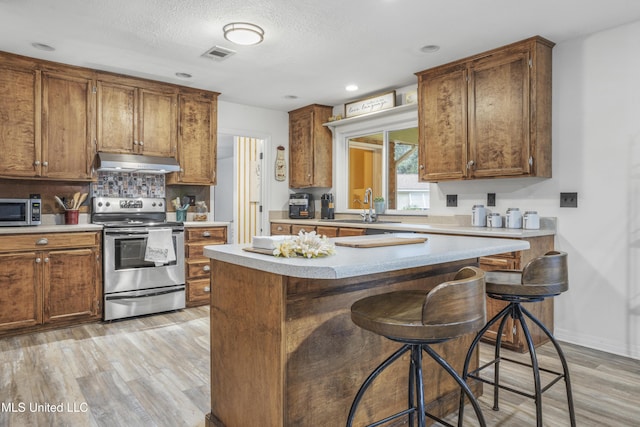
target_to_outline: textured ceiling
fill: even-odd
[[[221,100],[287,111],[312,103],[334,105],[415,83],[415,72],[538,34],[557,43],[640,19],[640,0],[539,0],[535,2],[512,0],[144,0],[0,0],[0,50],[60,62],[143,77],[220,92]],[[253,22],[265,29],[265,41],[257,46],[235,46],[223,38],[222,26],[235,21]],[[200,56],[215,45],[235,50],[235,54],[221,62]],[[54,52],[37,51],[31,45],[34,41],[56,47]],[[437,53],[423,54],[419,48],[430,44],[441,45]],[[349,94],[344,86],[355,82],[361,89]],[[175,72],[192,73],[192,79],[177,78]]]

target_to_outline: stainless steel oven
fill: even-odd
[[[185,308],[184,227],[182,223],[167,223],[163,199],[116,199],[96,198],[93,202],[92,222],[103,224],[103,256],[104,320],[112,320]],[[175,254],[175,259],[161,263],[144,260],[151,230],[166,230]]]

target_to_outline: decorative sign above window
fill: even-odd
[[[395,107],[395,90],[387,93],[359,100],[345,104],[345,117],[347,118],[384,110]]]

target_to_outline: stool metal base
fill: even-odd
[[[357,408],[365,392],[379,374],[405,353],[411,352],[408,393],[408,408],[404,410],[368,425],[367,427],[375,427],[404,416],[408,416],[408,425],[413,427],[416,420],[419,427],[425,427],[427,417],[449,427],[455,426],[434,415],[425,412],[424,387],[422,368],[423,351],[433,358],[461,387],[462,391],[461,395],[463,400],[465,395],[471,402],[481,427],[487,427],[478,403],[466,382],[458,374],[444,359],[427,344],[423,343],[406,343],[383,362],[370,374],[361,386],[352,404],[346,426],[352,427]],[[462,426],[461,414],[457,425]]]
[[[533,399],[536,406],[536,427],[543,427],[542,400],[542,394],[559,381],[564,378],[566,390],[570,421],[572,427],[576,427],[575,414],[568,365],[562,349],[549,330],[520,303],[540,301],[544,298],[521,298],[514,296],[488,295],[491,297],[509,302],[509,304],[488,322],[483,329],[479,331],[471,345],[465,361],[462,379],[472,378],[494,386],[494,397],[493,410],[499,410],[499,390],[503,389]],[[509,315],[520,324],[528,347],[531,364],[521,362],[500,356],[502,333]],[[535,347],[528,327],[525,320],[525,316],[541,329],[554,346],[563,367],[563,373],[539,367]],[[500,361],[507,361],[532,368],[535,392],[533,394],[501,384],[500,385]],[[495,347],[494,359],[472,371],[468,371],[472,353],[479,343],[482,337],[499,319],[500,321]],[[494,377],[493,381],[480,377],[480,371],[494,365]],[[540,371],[555,375],[554,379],[542,388]],[[460,406],[460,417],[463,417],[464,405],[464,395],[461,395]]]

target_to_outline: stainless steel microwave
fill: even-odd
[[[14,227],[17,226],[33,226],[41,224],[42,206],[41,198],[36,197],[21,199],[0,198],[0,226]]]

